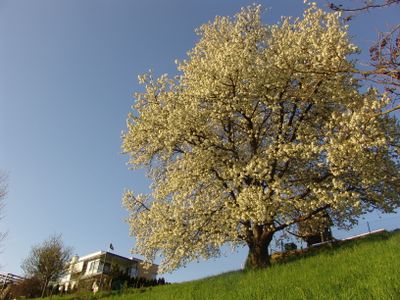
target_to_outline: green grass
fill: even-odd
[[[400,299],[400,232],[395,233],[385,233],[336,246],[317,250],[283,263],[275,264],[270,268],[265,270],[232,272],[191,282],[154,287],[140,290],[131,289],[118,294],[118,293],[103,295],[102,299],[124,300],[169,299],[173,300],[190,299],[232,299],[236,300],[249,299],[341,299]]]

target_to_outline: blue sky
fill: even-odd
[[[125,119],[133,103],[132,92],[142,89],[137,82],[137,76],[152,68],[156,74],[166,73],[176,74],[174,60],[185,58],[185,53],[193,47],[197,39],[194,29],[218,15],[232,15],[242,7],[255,2],[235,0],[178,1],[68,0],[0,0],[0,168],[9,174],[9,192],[3,218],[0,223],[0,231],[8,230],[8,237],[4,242],[3,251],[0,255],[1,271],[21,274],[20,265],[32,246],[42,241],[52,234],[61,233],[66,244],[74,247],[74,253],[83,255],[99,250],[106,250],[112,241],[116,253],[128,256],[134,241],[128,234],[128,225],[123,221],[128,215],[121,205],[121,198],[124,188],[131,188],[138,192],[146,192],[150,183],[142,171],[129,171],[126,165],[127,157],[120,154],[121,131],[125,129]],[[377,32],[396,22],[400,14],[399,6],[358,16],[350,25],[355,42],[365,51],[375,38]],[[185,281],[240,268],[246,254],[246,248],[238,253],[216,260],[191,264],[186,268],[164,275],[168,281]],[[264,15],[265,23],[276,23],[282,15],[301,15],[304,6],[301,0],[259,1],[267,9]],[[400,224],[397,216],[389,224]],[[372,216],[371,223],[378,217]]]

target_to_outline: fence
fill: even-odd
[[[388,231],[391,231],[395,229],[400,228],[400,214],[396,214],[380,215],[371,213],[363,219],[359,220],[358,224],[350,230],[340,230],[334,227],[332,231],[333,235],[336,239],[344,239],[352,236],[370,232],[375,230],[384,229]]]
[[[3,274],[5,273],[0,273],[0,293],[8,284],[13,283],[15,283],[19,281],[25,279],[22,277],[11,273]]]
[[[400,229],[400,210],[399,213],[382,215],[377,213],[371,213],[364,216],[364,218],[359,219],[358,223],[352,229],[348,230],[343,230],[333,227],[332,230],[333,237],[336,239],[341,240],[347,239],[355,236],[373,232],[382,229],[389,231]],[[300,250],[307,247],[306,243],[302,240],[291,238],[293,237],[285,238],[279,235],[274,238],[274,242],[271,243],[269,251],[271,253],[284,251],[284,245],[288,243],[295,243]]]

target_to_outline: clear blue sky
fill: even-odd
[[[138,192],[146,192],[150,183],[143,172],[129,171],[126,165],[127,157],[120,154],[121,131],[125,129],[125,119],[133,102],[132,93],[142,88],[137,84],[137,76],[152,68],[157,73],[175,74],[174,59],[185,59],[185,53],[193,47],[197,39],[194,29],[218,15],[232,15],[242,7],[255,2],[239,0],[176,1],[70,0],[0,0],[0,168],[9,173],[9,191],[3,218],[0,223],[0,231],[9,230],[0,258],[1,271],[21,274],[20,265],[32,245],[41,242],[53,233],[61,233],[67,245],[73,246],[75,254],[84,255],[101,249],[107,250],[109,242],[113,243],[116,253],[128,256],[134,241],[128,234],[128,225],[123,221],[127,214],[120,204],[124,188],[131,188]],[[358,17],[350,24],[354,39],[365,51],[374,39],[377,31],[397,21],[400,16],[399,6],[389,10],[372,12]],[[195,263],[165,276],[168,281],[183,281],[240,268],[246,254],[246,248],[236,254],[215,261]],[[265,22],[274,23],[283,15],[300,15],[304,7],[302,0],[259,1],[267,10],[264,15]],[[388,223],[398,222],[398,217]]]

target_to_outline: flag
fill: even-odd
[[[112,250],[114,250],[113,244],[111,243],[110,242],[109,248]]]

